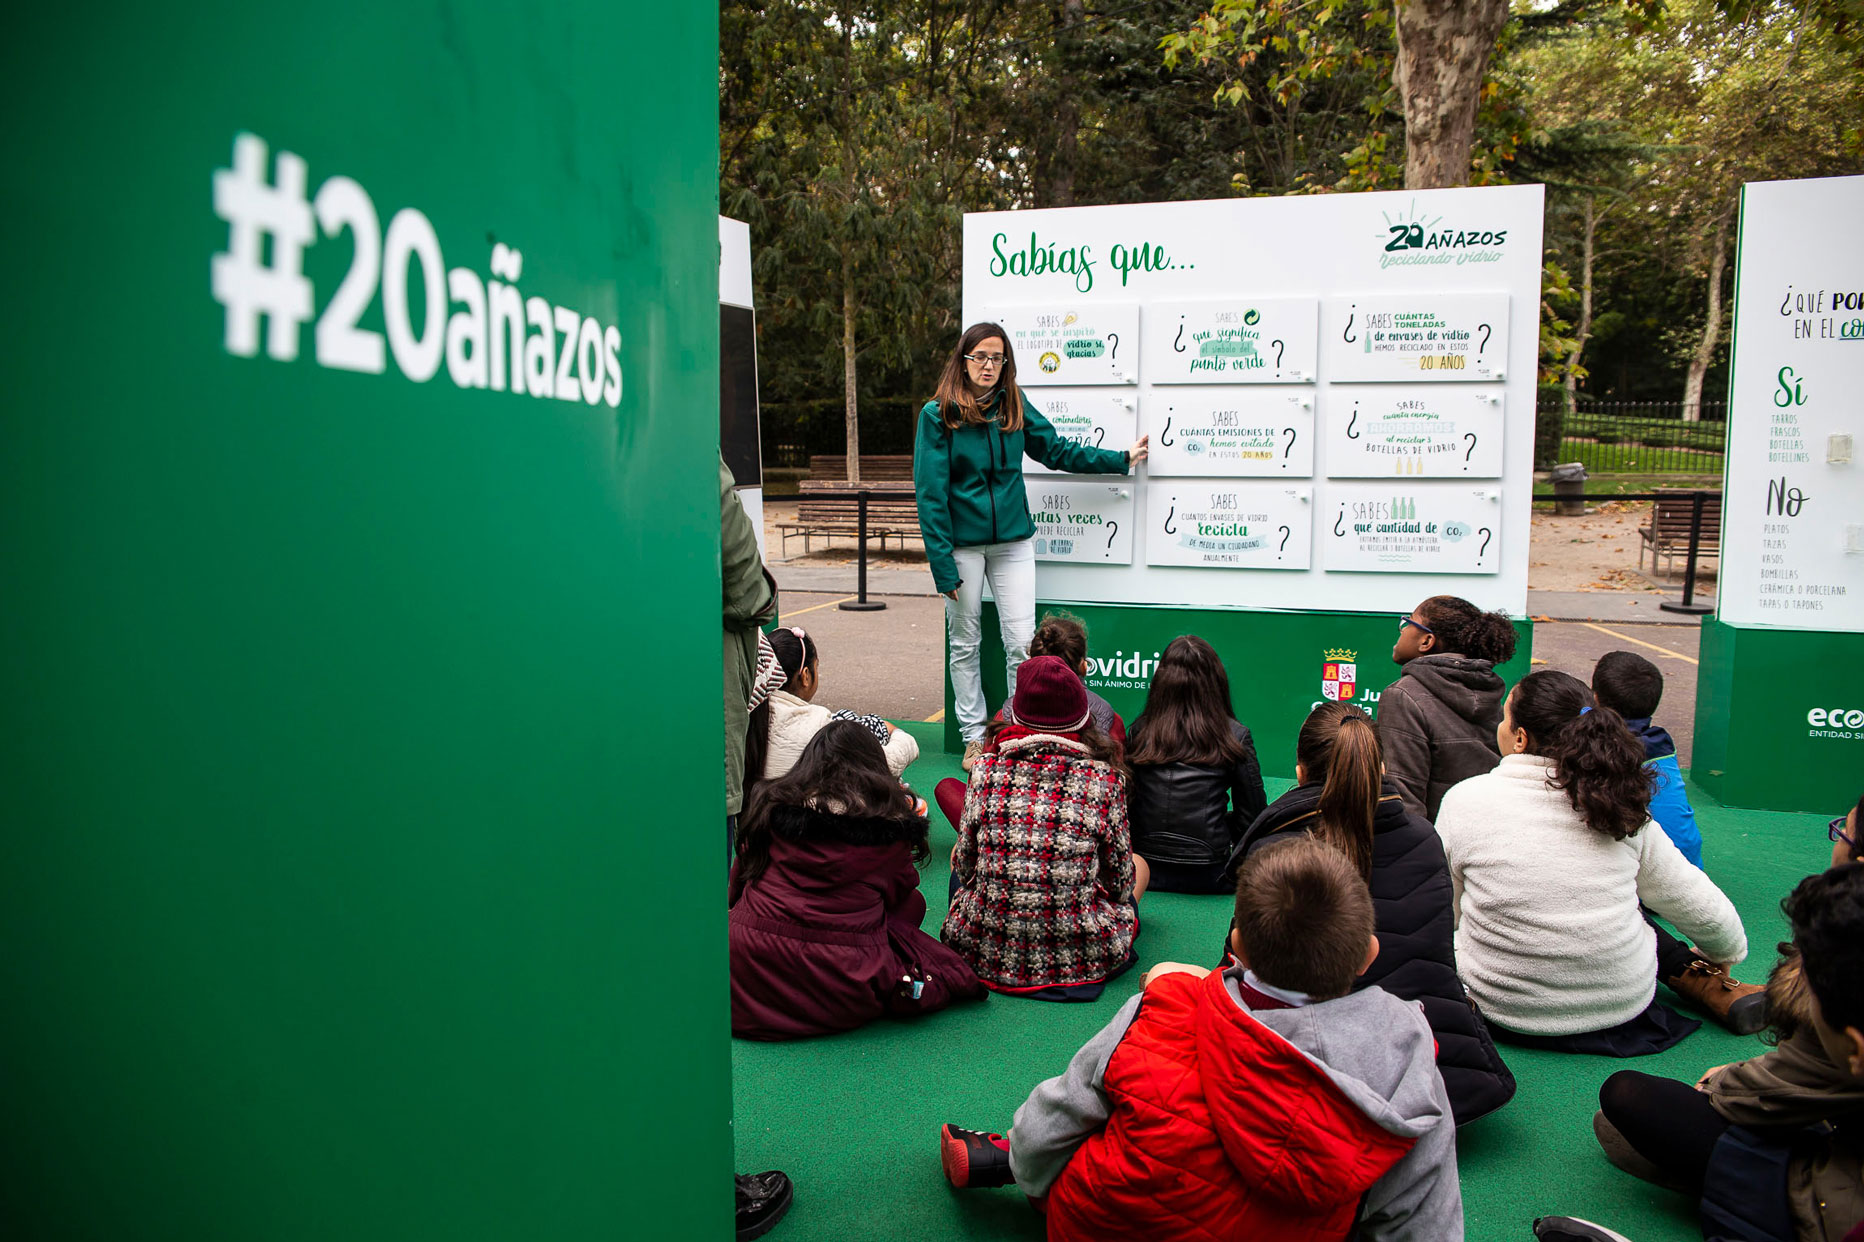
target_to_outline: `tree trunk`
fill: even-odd
[[[1580,311],[1573,345],[1564,366],[1564,413],[1569,418],[1575,413],[1577,377],[1581,355],[1588,340],[1593,320],[1593,280],[1596,226],[1595,198],[1589,194],[1584,201]]]
[[[1508,0],[1395,0],[1396,53],[1392,77],[1404,104],[1406,152],[1405,188],[1420,189],[1468,184],[1480,87],[1509,10]]]
[[[1036,166],[1035,207],[1068,207],[1075,204],[1074,186],[1080,123],[1079,89],[1076,74],[1079,58],[1080,34],[1084,16],[1084,0],[1061,0],[1056,42],[1056,97],[1054,111],[1054,138],[1048,149],[1040,153]]]
[[[843,329],[842,346],[844,370],[846,456],[847,460],[847,482],[860,483],[856,340],[855,330],[857,301],[854,283],[854,267],[851,246],[844,242],[842,249],[842,280],[843,292],[842,311]]]
[[[1683,398],[1683,419],[1691,422],[1700,421],[1702,392],[1705,377],[1719,340],[1722,297],[1721,286],[1726,264],[1728,233],[1734,208],[1731,203],[1719,216],[1709,268],[1707,315],[1702,335],[1688,368]]]

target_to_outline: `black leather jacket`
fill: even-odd
[[[1128,795],[1133,851],[1149,861],[1191,866],[1212,866],[1224,863],[1242,833],[1266,807],[1267,801],[1257,756],[1249,730],[1233,720],[1232,731],[1243,743],[1243,756],[1229,768],[1180,763],[1133,765]],[[1142,729],[1143,715],[1129,728],[1129,740]]]

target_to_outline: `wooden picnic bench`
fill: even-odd
[[[859,459],[861,479],[866,484],[904,481],[910,483],[913,477],[911,455],[878,455],[862,454]],[[811,480],[830,482],[846,481],[847,457],[843,455],[811,455],[808,460]]]
[[[806,554],[810,553],[814,536],[831,541],[836,534],[855,538],[859,532],[859,494],[863,489],[883,493],[868,500],[867,537],[880,540],[883,552],[889,538],[897,539],[902,549],[907,538],[921,538],[917,507],[909,483],[865,481],[859,484],[811,478],[800,483],[796,521],[777,523],[786,557],[789,538],[803,537]]]
[[[1652,570],[1656,568],[1659,555],[1666,558],[1666,573],[1673,572],[1674,557],[1687,555],[1695,501],[1690,491],[1679,489],[1655,489],[1659,498],[1654,502],[1650,522],[1639,530],[1641,542],[1638,565],[1642,569],[1644,552],[1650,551]],[[1721,493],[1712,493],[1704,498],[1697,558],[1719,557],[1722,511]]]

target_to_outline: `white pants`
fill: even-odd
[[[1034,632],[1035,562],[1032,539],[953,549],[953,555],[961,581],[956,599],[945,597],[949,650],[949,665],[954,691],[954,704],[961,735],[966,742],[981,740],[985,736],[988,714],[982,681],[980,653],[983,589],[987,578],[997,608],[1001,638],[1005,651],[1008,695],[1014,695],[1017,669],[1024,660]]]

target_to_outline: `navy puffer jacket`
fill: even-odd
[[[1420,1002],[1438,1043],[1438,1063],[1458,1126],[1499,1108],[1513,1097],[1516,1085],[1457,975],[1453,945],[1452,885],[1441,841],[1431,823],[1406,811],[1396,784],[1387,777],[1375,816],[1372,873],[1369,881],[1380,953],[1354,990],[1376,984],[1401,999]],[[1232,873],[1247,854],[1286,833],[1311,830],[1317,823],[1321,785],[1314,783],[1294,788],[1269,806],[1247,830],[1230,858]]]

